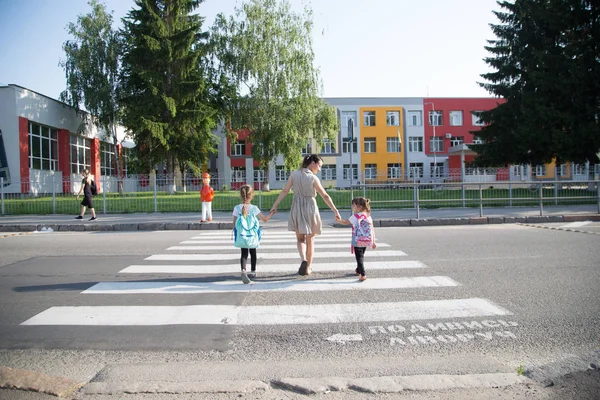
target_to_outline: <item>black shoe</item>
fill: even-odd
[[[74,218],[76,219],[82,219],[84,218],[80,215],[76,217]]]
[[[298,271],[299,275],[303,276],[307,275],[307,269],[308,265],[307,261],[302,261],[302,262]]]
[[[93,221],[97,219],[96,217],[93,217],[89,219],[89,221]]]

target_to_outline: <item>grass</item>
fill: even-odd
[[[418,190],[419,208],[479,207],[481,201],[484,207],[526,206],[535,207],[539,206],[539,191],[526,188],[516,188],[512,190],[512,204],[509,198],[511,194],[508,189],[487,188],[480,191],[476,189],[451,189],[439,190],[425,187]],[[98,212],[115,213],[190,212],[199,212],[201,208],[199,194],[195,192],[169,194],[165,192],[157,192],[155,201],[154,192],[130,192],[122,194],[114,193],[100,194],[94,197],[94,207]],[[367,187],[359,190],[338,190],[332,189],[327,191],[339,209],[349,209],[352,197],[363,196],[371,199],[372,209],[411,209],[415,207],[415,192],[412,187],[402,187],[394,189]],[[34,197],[28,196],[10,198],[5,194],[3,202],[4,215],[43,214],[74,214],[79,212],[79,203],[73,195],[58,195],[53,199],[51,195]],[[596,191],[589,191],[585,188],[554,191],[552,188],[543,190],[544,205],[598,204]],[[240,202],[239,193],[235,191],[217,191],[212,206],[213,211],[230,211]],[[253,203],[265,211],[270,209],[281,190],[274,190],[267,192],[255,192]],[[278,210],[283,211],[290,209],[292,201],[291,193],[278,205]],[[321,197],[317,195],[317,202],[320,209],[329,209]]]

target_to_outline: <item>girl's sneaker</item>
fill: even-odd
[[[366,275],[362,275],[359,277],[359,281],[365,281],[367,279]]]
[[[254,279],[255,277],[256,279],[256,271],[252,271],[247,274],[248,278]]]
[[[251,281],[248,276],[245,270],[242,270],[241,277],[243,283],[246,284],[250,284],[251,282]]]

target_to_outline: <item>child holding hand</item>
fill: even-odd
[[[349,219],[338,219],[338,222],[344,225],[352,225],[352,247],[356,258],[357,266],[355,272],[361,282],[367,279],[364,267],[364,256],[367,246],[376,249],[374,228],[371,216],[370,199],[362,197],[357,197],[352,200],[351,206],[353,214]]]
[[[257,259],[256,250],[260,242],[260,229],[258,219],[266,223],[272,216],[272,212],[264,217],[259,208],[251,203],[254,193],[253,188],[249,185],[243,185],[240,189],[240,195],[242,203],[234,207],[233,214],[233,223],[235,235],[235,239],[234,246],[241,249],[241,256],[240,260],[241,270],[241,278],[244,284],[252,283],[250,278],[256,278],[256,265]],[[246,268],[249,253],[251,257],[251,272],[247,273]],[[238,225],[236,222],[243,219]]]

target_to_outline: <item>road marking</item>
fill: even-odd
[[[240,273],[240,263],[232,264],[188,265],[130,265],[118,273],[135,274],[200,274],[223,273]],[[376,270],[409,269],[428,268],[425,264],[419,261],[380,261],[372,262],[366,261],[366,267],[367,271]],[[348,262],[334,263],[313,263],[312,268],[314,272],[337,271],[342,271],[353,272],[356,267],[356,263],[349,260]],[[260,274],[265,273],[297,272],[298,263],[286,263],[284,264],[259,264],[257,268]]]
[[[200,240],[208,238],[231,238],[233,234],[231,229],[228,231],[216,231],[213,233],[207,233],[192,237],[191,240]],[[314,237],[317,241],[319,238],[328,237],[351,238],[351,230],[339,232],[337,231],[321,232],[323,233]],[[263,229],[262,232],[262,238],[274,237],[282,237],[297,238],[294,232],[287,231],[279,232],[271,231],[267,231]]]
[[[216,260],[231,260],[240,258],[240,252],[228,252],[230,253],[208,254],[161,254],[148,256],[145,260],[170,261],[183,261]],[[342,252],[318,252],[313,256],[317,259],[324,258],[332,259],[343,258],[353,258],[356,256],[349,251]],[[257,260],[272,259],[292,259],[294,263],[298,257],[297,254],[285,253],[260,253]],[[369,258],[380,257],[391,257],[406,256],[406,253],[399,251],[378,251],[376,250],[367,252]]]
[[[305,324],[346,323],[420,320],[510,315],[510,312],[485,299],[478,298],[439,300],[405,302],[369,303],[368,310],[360,311],[361,304],[329,304],[266,306],[198,305],[182,306],[84,306],[78,307],[72,306],[52,307],[25,321],[20,325],[68,325],[91,326],[147,326],[170,325],[274,325]]]
[[[231,248],[233,241],[232,237],[219,239],[220,238],[206,238],[201,240],[186,240],[179,243],[182,244],[198,245],[203,244],[229,244]],[[297,241],[295,237],[283,238],[268,238],[262,237],[260,243],[296,243]],[[325,242],[341,242],[345,241],[341,238],[327,237],[315,239],[319,244]],[[349,245],[351,241],[351,236],[345,236],[346,241]]]
[[[362,341],[363,339],[361,334],[336,334],[326,338],[327,341],[339,343],[344,344],[349,341]]]
[[[576,228],[584,226],[589,224],[593,222],[591,221],[576,221],[578,222],[574,222],[564,225],[563,225],[559,228]]]
[[[261,281],[255,281],[251,284],[244,284],[239,280],[234,281],[230,280],[217,282],[101,282],[83,291],[82,294],[188,294],[211,293],[246,292],[285,292],[325,291],[367,290],[390,289],[404,289],[434,287],[450,287],[459,286],[457,282],[446,276],[424,276],[422,277],[383,278],[372,278],[362,282],[355,278],[344,278],[320,280]]]
[[[192,245],[184,246],[172,246],[166,249],[168,251],[187,251],[210,250],[234,250],[235,248],[232,243],[228,245],[217,245],[209,244],[202,246],[196,246]],[[297,249],[297,244],[281,245],[263,245],[262,242],[259,248],[261,249],[278,250]],[[350,249],[350,242],[346,243],[321,243],[317,246],[320,248],[345,248]],[[391,247],[389,244],[383,243],[377,243],[377,247]],[[239,259],[239,254],[236,255]]]

